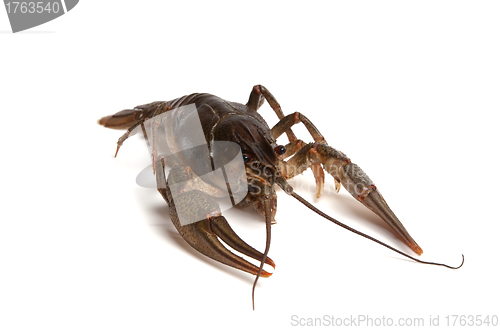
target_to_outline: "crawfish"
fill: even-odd
[[[150,145],[153,161],[153,169],[156,173],[157,189],[168,204],[172,222],[185,241],[199,252],[212,259],[256,276],[252,290],[252,305],[254,301],[255,286],[259,277],[268,277],[273,274],[262,269],[265,263],[275,268],[275,262],[267,256],[270,247],[271,233],[271,224],[275,222],[277,199],[275,185],[318,214],[340,226],[386,247],[417,262],[443,266],[454,269],[460,268],[465,260],[457,267],[417,259],[342,223],[322,212],[296,193],[287,181],[311,167],[316,181],[316,196],[320,198],[324,185],[324,170],[333,177],[337,193],[343,187],[356,199],[384,220],[401,240],[417,254],[421,255],[423,251],[389,207],[377,188],[364,171],[344,154],[328,145],[324,137],[307,117],[298,112],[285,116],[277,100],[264,86],[256,85],[252,89],[248,102],[244,104],[226,101],[211,94],[195,93],[166,102],[153,102],[101,118],[98,123],[108,128],[127,129],[126,133],[118,140],[115,157],[122,145],[135,129],[141,127],[145,135],[144,123],[161,115],[188,105],[195,105],[205,139],[210,147],[214,141],[224,141],[236,143],[240,149],[245,168],[247,193],[237,206],[252,206],[264,216],[266,225],[266,245],[263,253],[246,244],[231,228],[213,198],[217,189],[200,179],[191,163],[175,163],[167,178],[165,174],[165,165],[169,158],[158,156],[156,130],[152,131],[153,138]],[[271,129],[258,111],[266,100],[280,121]],[[291,127],[303,123],[315,142],[306,143],[296,137]],[[221,243],[219,239],[235,250],[259,261],[259,267],[234,254]],[[201,220],[186,224],[180,221],[180,213],[188,217]],[[276,139],[284,134],[288,135],[287,145],[278,145]],[[195,158],[204,157],[213,164],[212,154],[195,154]],[[176,141],[181,144],[190,141]]]

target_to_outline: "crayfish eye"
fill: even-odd
[[[286,151],[286,147],[282,145],[279,146],[275,148],[275,152],[280,155],[284,154]]]
[[[251,160],[250,156],[246,155],[248,154],[243,154],[243,157],[244,163],[249,163]]]

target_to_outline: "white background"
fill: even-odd
[[[2,160],[0,239],[0,329],[161,329],[190,326],[228,328],[291,327],[297,319],[366,315],[375,318],[423,318],[427,326],[430,318],[440,316],[440,326],[446,325],[446,315],[492,315],[499,312],[498,257],[498,123],[500,75],[500,5],[494,1],[437,1],[275,2],[227,2],[93,1],[86,0],[55,21],[12,35],[5,10],[0,10],[0,92]],[[270,254],[277,266],[273,277],[257,282],[255,312],[251,308],[251,289],[254,277],[209,260],[186,245],[168,219],[168,208],[157,191],[136,186],[135,176],[150,162],[144,142],[138,136],[126,142],[117,158],[113,158],[116,140],[123,132],[104,129],[95,123],[102,116],[156,100],[168,100],[194,92],[207,92],[245,104],[254,84],[264,84],[280,102],[285,113],[299,111],[307,115],[324,134],[330,145],[344,152],[370,175],[396,214],[425,252],[421,259],[459,265],[462,252],[467,260],[461,270],[418,264],[335,226],[279,191],[278,224],[273,226]],[[319,201],[305,185],[313,179],[309,174],[291,181],[297,191],[327,213],[406,252],[411,252],[343,189],[340,194],[327,191]],[[264,250],[265,227],[262,217],[253,212],[232,210],[225,215],[237,232],[256,249]],[[277,120],[267,104],[260,111],[272,126]],[[295,130],[306,141],[311,140],[303,130]],[[334,179],[326,177],[329,190]]]

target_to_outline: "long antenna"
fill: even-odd
[[[363,237],[371,240],[395,252],[419,263],[435,265],[442,266],[452,269],[457,269],[461,267],[464,263],[464,256],[462,253],[462,263],[457,267],[450,266],[445,264],[432,262],[423,261],[415,258],[407,254],[392,247],[387,244],[380,241],[349,226],[348,226],[326,214],[318,209],[296,193],[292,191],[288,191],[289,194],[298,200],[303,204],[316,213],[329,220],[337,225]]]

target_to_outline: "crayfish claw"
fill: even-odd
[[[365,197],[359,200],[364,205],[384,220],[396,233],[399,238],[416,253],[420,256],[423,252],[422,248],[415,242],[403,225],[385,201],[381,194],[375,188]]]
[[[352,163],[348,163],[341,168],[341,175],[340,175],[342,183],[348,192],[355,198],[385,221],[403,242],[419,255],[423,254],[423,251],[411,236],[388,205],[369,177],[367,175],[357,164]]]
[[[168,181],[165,177],[164,160],[161,158],[157,160],[156,173],[158,190],[169,205],[169,210],[172,222],[185,241],[195,249],[206,256],[219,262],[254,275],[258,274],[259,268],[226,248],[219,240],[219,238],[230,247],[239,252],[260,261],[264,258],[264,254],[260,253],[245,242],[235,233],[226,220],[221,214],[219,206],[207,193],[199,190],[175,191],[176,187],[187,184],[186,177],[190,175],[189,167],[176,166],[170,171]],[[179,219],[199,219],[199,221],[186,224]],[[267,257],[264,262],[274,268],[275,264],[273,260]],[[268,277],[273,274],[263,270],[261,276]]]
[[[235,235],[230,228],[223,216],[211,217],[208,221],[200,221],[190,224],[178,227],[173,216],[172,219],[174,224],[186,242],[199,252],[210,258],[219,262],[254,275],[257,275],[259,268],[246,260],[235,254],[228,249],[219,241],[218,237],[236,250],[247,255],[254,257],[264,255],[249,246],[237,236],[233,237],[227,237],[232,235],[227,232],[227,228]],[[268,257],[265,263],[275,268],[275,263]],[[261,277],[269,277],[273,274],[262,270]]]
[[[239,252],[244,254],[252,258],[261,261],[264,255],[249,245],[238,236],[232,229],[227,221],[223,216],[212,218],[211,227],[216,234],[221,239],[232,248]],[[275,268],[275,264],[272,258],[266,257],[265,263]]]

